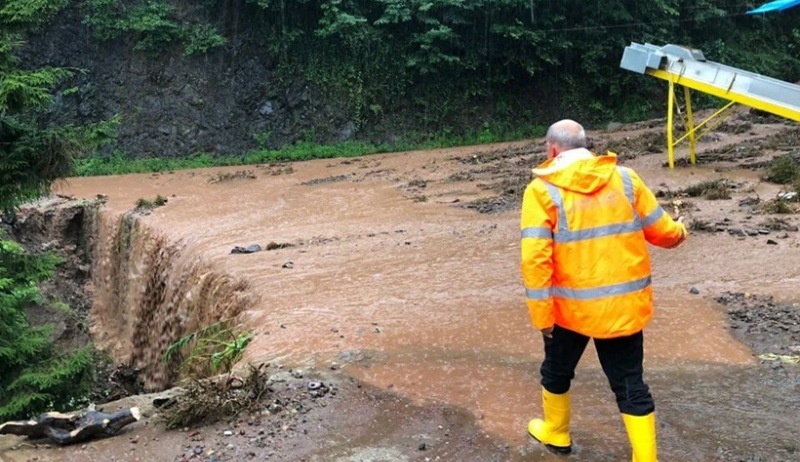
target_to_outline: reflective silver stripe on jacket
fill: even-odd
[[[535,300],[543,300],[547,299],[551,297],[551,291],[549,287],[548,288],[538,289],[526,289],[526,295],[528,299]]]
[[[535,238],[552,239],[553,235],[552,230],[547,227],[526,227],[521,230],[521,238]]]
[[[617,170],[622,176],[624,189],[626,197],[631,205],[634,206],[635,202],[634,197],[633,183],[627,168],[617,166]]]
[[[553,297],[575,300],[590,300],[613,296],[617,296],[624,295],[642,290],[651,285],[651,276],[632,281],[605,286],[592,288],[576,289],[556,286],[540,289],[526,289],[526,295],[528,299],[535,300],[544,300]]]
[[[555,297],[577,300],[591,300],[606,297],[623,295],[639,291],[646,288],[651,285],[651,277],[648,276],[644,278],[628,282],[593,288],[583,289],[571,289],[560,287],[551,287],[551,294]]]
[[[665,213],[665,212],[661,206],[657,206],[657,208],[642,220],[642,226],[646,228],[656,223]]]
[[[556,243],[572,242],[609,236],[640,231],[642,230],[643,224],[634,207],[634,192],[632,180],[627,169],[623,167],[616,167],[622,178],[623,187],[625,195],[632,208],[633,218],[630,222],[606,225],[597,227],[578,230],[569,230],[567,217],[562,196],[559,188],[556,186],[543,180],[552,201],[558,212],[558,224],[556,229],[553,234],[553,238]]]

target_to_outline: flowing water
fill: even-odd
[[[246,168],[237,167],[171,173],[71,179],[60,190],[82,198],[104,193],[109,199],[98,223],[95,250],[93,333],[99,346],[143,369],[148,389],[160,389],[175,379],[175,364],[160,361],[165,348],[181,336],[219,320],[239,316],[254,336],[243,361],[278,362],[296,367],[340,365],[344,373],[424,403],[442,403],[471,411],[486,431],[507,441],[521,460],[561,460],[530,445],[525,423],[539,411],[538,368],[543,357],[540,337],[529,324],[518,269],[518,212],[514,209],[483,215],[459,206],[488,194],[479,181],[450,181],[475,149],[466,148],[376,156],[354,160],[322,160],[295,164],[291,173],[282,166],[249,167],[257,178],[221,179]],[[766,293],[797,299],[800,249],[792,237],[777,250],[757,240],[740,241],[726,234],[696,235],[676,251],[653,250],[656,315],[645,334],[646,374],[657,402],[662,460],[800,460],[798,386],[796,379],[767,377],[750,350],[729,335],[722,310],[708,298],[725,290]],[[586,352],[573,387],[575,460],[625,460],[628,444],[611,394],[591,346]],[[650,156],[629,162],[655,190],[657,184],[680,185],[720,175],[708,167],[668,172],[656,167],[662,158]],[[130,212],[138,198],[152,199],[159,193],[170,201],[147,215]],[[292,245],[251,254],[231,254],[232,247],[273,243]],[[730,216],[736,201],[702,204],[716,217]],[[728,172],[742,181],[754,181],[755,175],[745,171]],[[771,192],[770,186],[758,184],[756,190]],[[690,295],[689,287],[696,286],[701,295]],[[524,174],[530,164],[513,167]]]

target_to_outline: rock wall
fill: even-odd
[[[206,153],[217,155],[239,154],[263,146],[274,148],[313,135],[318,142],[343,140],[353,136],[354,125],[347,117],[342,103],[327,98],[320,89],[307,85],[300,76],[293,82],[280,84],[275,71],[275,63],[267,51],[266,38],[245,20],[255,7],[238,0],[228,8],[220,7],[216,21],[228,44],[203,55],[185,57],[179,47],[154,54],[133,50],[133,45],[123,40],[102,42],[95,39],[90,28],[82,22],[83,12],[77,6],[59,15],[39,33],[28,37],[28,44],[22,55],[25,66],[59,66],[82,69],[66,87],[74,87],[75,91],[57,98],[49,112],[52,119],[64,123],[96,122],[120,114],[123,119],[119,132],[118,145],[111,147],[136,157],[167,157]]]

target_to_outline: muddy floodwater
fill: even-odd
[[[474,420],[475,428],[497,444],[439,460],[563,460],[534,445],[526,434],[526,422],[540,412],[538,368],[543,357],[542,341],[529,323],[519,271],[518,201],[531,169],[542,157],[541,139],[513,144],[380,155],[361,158],[68,180],[58,192],[79,198],[105,194],[108,198],[98,226],[98,260],[94,276],[93,336],[117,358],[148,366],[176,336],[222,316],[218,313],[198,313],[204,300],[217,300],[215,308],[240,317],[255,336],[242,362],[268,362],[294,368],[329,370],[404,399],[415,409],[452,409]],[[763,124],[752,123],[749,133],[721,133],[701,146],[701,152],[717,150],[697,166],[664,169],[665,156],[634,145],[663,127],[639,127],[591,136],[621,153],[623,164],[635,168],[654,191],[673,191],[704,180],[725,178],[737,184],[729,200],[663,199],[667,212],[719,224],[717,232],[697,232],[677,251],[652,249],[656,316],[645,332],[645,376],[656,398],[660,459],[666,461],[800,461],[800,383],[797,365],[764,365],[748,344],[732,334],[725,309],[713,299],[723,292],[767,293],[788,304],[800,299],[800,239],[795,231],[739,236],[726,230],[738,227],[758,229],[767,217],[739,204],[746,197],[772,198],[781,187],[760,180],[759,172],[738,166],[752,160],[724,147],[798,130],[775,121]],[[610,390],[591,346],[579,367],[572,389],[574,461],[629,461],[629,445]],[[159,194],[169,199],[166,205],[126,218],[136,222],[126,243],[142,248],[126,255],[124,285],[119,276],[120,223],[139,198],[152,199]],[[410,453],[384,453],[355,460],[433,460],[434,451],[421,451],[415,444]],[[153,371],[147,381],[154,390],[169,380],[170,370]],[[231,253],[232,248],[258,244],[266,250],[248,254]],[[779,152],[778,147],[757,152],[764,160]],[[153,293],[155,273],[168,286]],[[277,451],[270,460],[296,460]],[[796,215],[787,216],[789,225],[798,223]],[[453,446],[465,447],[465,440],[453,440]]]

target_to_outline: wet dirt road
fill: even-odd
[[[182,260],[203,259],[211,270],[245,280],[257,300],[243,315],[255,336],[243,361],[279,363],[295,367],[341,368],[340,373],[410,399],[416,405],[453,407],[474,417],[481,430],[509,447],[497,460],[559,461],[528,440],[525,423],[539,412],[538,368],[542,358],[541,339],[529,324],[518,268],[518,209],[491,186],[511,179],[520,184],[539,158],[539,140],[529,143],[383,155],[357,159],[320,160],[295,164],[289,174],[283,166],[238,167],[159,174],[72,179],[59,190],[78,197],[108,194],[104,220],[114,221],[140,198],[169,197],[167,205],[139,218],[153,234],[179,244]],[[769,293],[786,300],[799,299],[800,253],[798,235],[791,233],[776,245],[767,245],[767,235],[743,239],[724,233],[699,233],[676,251],[652,250],[657,314],[645,333],[646,376],[656,399],[661,460],[780,461],[799,460],[800,396],[796,371],[774,373],[759,364],[752,351],[729,334],[724,312],[711,298],[724,291]],[[590,346],[573,384],[573,437],[577,450],[570,460],[613,461],[629,459],[628,442],[611,394]],[[756,172],[729,167],[740,160],[717,159],[712,163],[669,171],[662,168],[663,154],[642,154],[622,162],[636,169],[652,189],[676,189],[707,179],[728,178],[741,184],[730,201],[691,200],[696,209],[680,204],[687,216],[749,224],[764,219],[737,205],[747,195],[772,196],[779,187],[759,181]],[[119,359],[132,353],[104,315],[114,311],[98,299],[93,310],[98,345],[110,348]],[[293,246],[243,255],[229,253],[233,247],[274,242]],[[643,130],[594,135],[618,143],[639,137]],[[703,148],[711,149],[755,135],[724,135]],[[786,129],[781,125],[753,126],[759,136]],[[496,206],[489,215],[471,209],[487,204]],[[256,178],[233,174],[249,168]],[[510,195],[520,192],[512,180]],[[471,460],[487,460],[485,451]]]

